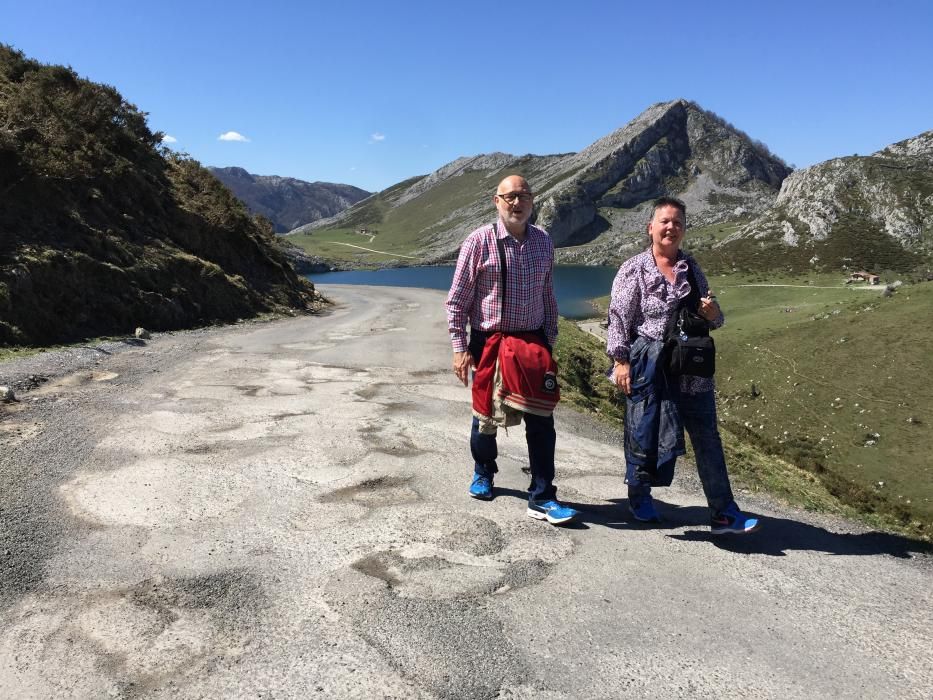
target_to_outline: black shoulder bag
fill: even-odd
[[[688,279],[691,289],[687,297],[682,300],[667,325],[664,338],[664,365],[667,375],[674,377],[688,375],[708,378],[713,376],[715,371],[715,344],[709,334],[709,323],[697,313],[700,299],[700,292],[692,268],[688,268]]]

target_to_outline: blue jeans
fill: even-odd
[[[523,417],[531,471],[531,483],[528,489],[529,500],[543,501],[556,499],[556,489],[553,484],[555,473],[555,455],[556,435],[553,416],[544,417],[524,412]],[[498,454],[496,435],[486,435],[479,432],[479,420],[473,417],[470,441],[471,453],[475,463],[474,470],[476,474],[492,479],[498,470],[496,460]]]
[[[725,461],[720,435],[718,429],[714,392],[712,390],[696,394],[681,393],[677,401],[678,412],[692,444],[699,477],[709,506],[715,512],[721,511],[734,501]],[[650,494],[651,487],[647,484],[629,482],[629,498],[636,501],[641,496]]]

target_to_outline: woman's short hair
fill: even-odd
[[[668,206],[673,207],[679,210],[684,220],[684,225],[686,225],[686,206],[684,202],[678,198],[665,195],[654,200],[650,211],[648,223],[650,224],[653,219],[655,213],[659,208]]]

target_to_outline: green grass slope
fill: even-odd
[[[495,211],[492,201],[493,190],[500,179],[511,173],[521,172],[531,179],[549,161],[548,157],[526,156],[515,158],[502,167],[465,169],[452,176],[441,178],[421,194],[400,204],[400,195],[423,178],[419,177],[402,182],[359,203],[330,223],[320,227],[305,227],[288,238],[311,254],[340,262],[348,262],[358,265],[377,265],[400,260],[410,264],[429,258],[436,263],[434,245],[448,252],[454,247],[449,242],[450,236],[458,232],[464,236],[483,220],[491,220]]]
[[[929,537],[933,528],[933,467],[929,456],[933,445],[933,385],[928,381],[933,364],[931,331],[925,320],[933,317],[933,283],[904,287],[890,298],[869,292],[725,286],[719,296],[728,313],[726,326],[717,333],[721,417],[724,427],[737,438],[814,474],[837,497],[862,512],[893,520],[914,533]]]

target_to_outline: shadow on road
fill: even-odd
[[[773,556],[785,556],[788,550],[817,551],[835,555],[861,556],[870,555],[887,555],[900,558],[910,558],[917,554],[933,554],[933,545],[898,535],[873,531],[861,533],[836,533],[821,527],[790,519],[769,517],[762,519],[762,530],[749,536],[712,535],[708,530],[688,530],[680,534],[671,534],[672,538],[687,541],[708,542],[722,549],[737,553],[762,554]],[[698,511],[705,511],[704,507],[694,509]]]
[[[619,529],[634,529],[647,528],[663,530],[674,530],[686,528],[685,532],[668,534],[671,538],[684,541],[707,542],[722,549],[738,553],[785,556],[788,550],[817,551],[835,555],[863,556],[884,554],[900,558],[910,558],[917,554],[933,554],[933,545],[898,535],[879,532],[851,533],[835,533],[819,526],[784,518],[763,517],[761,531],[747,535],[714,535],[709,532],[709,511],[706,507],[694,506],[683,507],[655,499],[655,505],[664,522],[657,524],[643,524],[634,519],[628,509],[627,498],[609,500],[600,504],[563,502],[581,512],[581,522]],[[517,495],[524,497],[524,493],[513,491]]]

